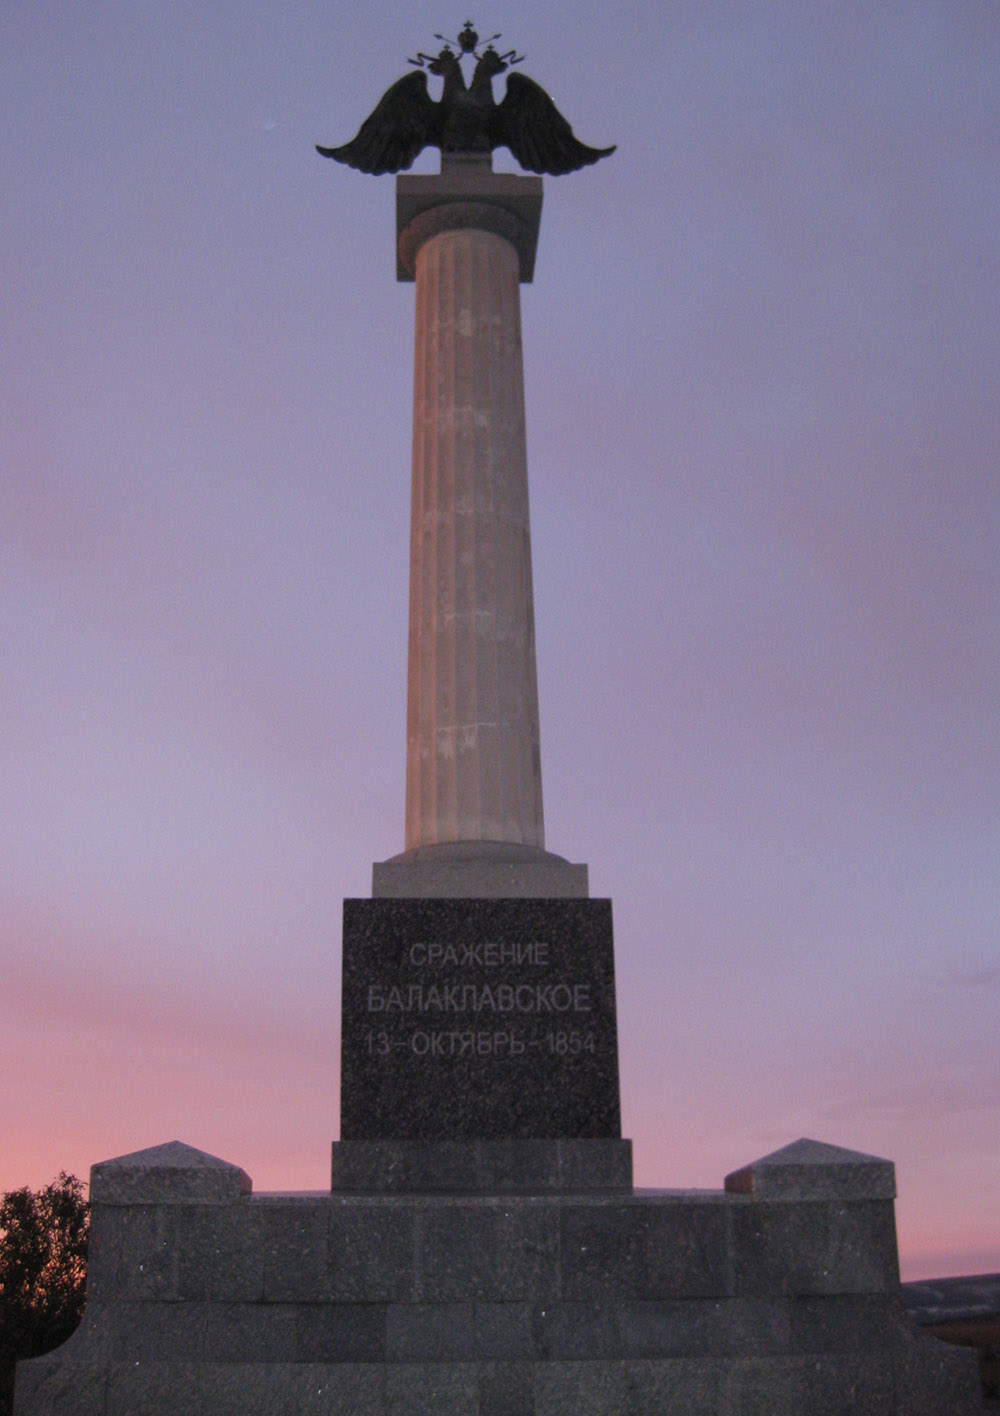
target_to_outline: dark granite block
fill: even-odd
[[[191,1416],[195,1413],[211,1412],[213,1416],[264,1416],[268,1411],[281,1412],[282,1369],[260,1363],[256,1372],[248,1372],[243,1364],[164,1362],[117,1363],[109,1372],[107,1416]]]
[[[611,1305],[604,1303],[580,1303],[565,1302],[535,1306],[533,1318],[533,1331],[536,1353],[546,1361],[613,1359],[621,1356],[621,1342],[619,1333],[617,1313]]]
[[[478,1366],[478,1376],[479,1416],[535,1416],[534,1387],[534,1377],[531,1362],[481,1362]]]
[[[890,1357],[873,1351],[865,1356],[816,1356],[803,1363],[802,1375],[806,1409],[810,1416],[910,1416],[910,1407],[902,1410],[897,1406]]]
[[[113,1297],[117,1292],[125,1242],[125,1229],[129,1218],[135,1211],[115,1206],[92,1205],[90,1211],[90,1231],[87,1273],[87,1301],[106,1296]]]
[[[700,1298],[725,1296],[733,1293],[732,1251],[730,1225],[731,1205],[673,1200],[669,1202],[644,1206],[643,1267],[640,1279],[640,1296],[648,1298]]]
[[[870,1351],[886,1352],[911,1340],[911,1330],[901,1303],[886,1299],[885,1295],[852,1294],[842,1295],[834,1294],[822,1296],[792,1296],[787,1301],[790,1326],[790,1349],[797,1353],[828,1354],[856,1353]]]
[[[372,1141],[355,1139],[332,1143],[332,1165],[331,1186],[332,1192],[403,1193],[427,1192],[452,1193],[472,1192],[479,1188],[476,1143],[468,1142],[463,1145],[381,1140]]]
[[[72,1363],[61,1361],[57,1354],[17,1363],[14,1408],[18,1416],[50,1416],[53,1411],[72,1412],[74,1416],[104,1416],[106,1399],[107,1370],[104,1364],[86,1362]]]
[[[414,1296],[415,1210],[409,1202],[335,1202],[331,1204],[328,1249],[330,1293],[334,1301],[406,1301]]]
[[[719,1409],[729,1416],[799,1416],[810,1416],[803,1362],[783,1357],[771,1359],[744,1359],[726,1364],[720,1388]]]
[[[344,1193],[537,1194],[632,1191],[632,1152],[629,1140],[592,1138],[579,1140],[505,1139],[431,1142],[346,1140],[332,1143],[332,1191]]]
[[[618,1362],[579,1361],[575,1362],[550,1362],[535,1368],[535,1416],[616,1416],[625,1410],[626,1383],[623,1363]]]
[[[496,1297],[503,1214],[499,1208],[489,1203],[472,1206],[456,1204],[417,1209],[416,1242],[418,1285],[417,1296],[427,1302]]]
[[[392,1304],[388,1306],[386,1318],[386,1360],[391,1363],[424,1362],[468,1362],[473,1359],[475,1347],[472,1304],[455,1302],[436,1304]]]
[[[628,1357],[653,1359],[667,1357],[691,1358],[712,1357],[720,1361],[725,1358],[757,1355],[769,1351],[787,1351],[789,1327],[786,1305],[782,1301],[727,1300],[674,1300],[626,1303],[618,1310],[623,1353]]]
[[[345,1364],[298,1367],[295,1372],[297,1389],[287,1408],[272,1412],[269,1416],[362,1416],[386,1416],[386,1369],[380,1364]]]
[[[624,1365],[625,1402],[622,1408],[630,1416],[671,1416],[720,1416],[719,1394],[724,1370],[723,1364],[717,1361],[679,1359],[671,1361],[627,1361]],[[758,1416],[771,1416],[763,1407]]]
[[[138,1361],[155,1360],[168,1350],[177,1360],[198,1360],[207,1356],[205,1328],[205,1304],[155,1301],[121,1302],[88,1301],[83,1322],[65,1346],[59,1349],[59,1356],[73,1362],[77,1356],[84,1361],[100,1360],[111,1362],[133,1358]]]
[[[110,1305],[101,1304],[88,1314],[86,1329],[79,1330],[90,1351],[109,1361],[157,1362],[167,1353],[177,1362],[287,1362],[296,1360],[295,1313],[293,1306],[189,1301]]]
[[[360,1416],[385,1416],[385,1373],[381,1367],[360,1365],[320,1366],[256,1363],[151,1363],[119,1363],[109,1371],[107,1416]]]
[[[206,1305],[204,1327],[204,1355],[207,1359],[233,1363],[278,1364],[294,1361],[297,1343],[295,1306],[288,1304],[213,1303]],[[164,1343],[160,1349],[161,1353],[170,1349]]]
[[[833,1200],[894,1199],[896,1192],[894,1166],[890,1161],[803,1138],[728,1175],[725,1180],[725,1192],[751,1195],[763,1200]]]
[[[579,899],[376,899],[344,902],[341,1133],[344,1140],[368,1139],[445,1141],[504,1138],[621,1138],[613,954],[610,901]]]
[[[893,1208],[892,1201],[880,1200],[841,1204],[836,1202],[751,1202],[733,1206],[734,1273],[737,1290],[746,1293],[828,1294],[833,1293],[897,1292],[899,1284]]]
[[[562,1297],[567,1300],[591,1301],[600,1297],[638,1297],[644,1293],[645,1233],[648,1207],[615,1201],[564,1205],[560,1207],[560,1261]]]
[[[588,1140],[565,1139],[558,1142],[560,1162],[559,1189],[568,1193],[601,1190],[613,1191],[620,1190],[630,1191],[632,1187],[632,1140],[598,1139]]]
[[[429,1362],[419,1366],[389,1366],[386,1370],[386,1416],[479,1416],[476,1371],[474,1364],[459,1364],[439,1365]]]
[[[174,1141],[95,1164],[90,1170],[90,1203],[107,1204],[185,1204],[189,1202],[229,1203],[251,1192],[252,1184],[249,1176],[239,1167],[178,1141]]]
[[[618,1311],[622,1350],[627,1358],[655,1358],[696,1356],[728,1353],[730,1346],[731,1304],[708,1300],[676,1301],[629,1302],[622,1305]]]
[[[894,1370],[899,1416],[980,1416],[984,1409],[977,1354],[973,1349],[954,1346],[917,1334],[915,1343],[895,1355]]]
[[[724,1305],[728,1315],[728,1353],[736,1357],[750,1357],[768,1352],[788,1352],[790,1343],[790,1324],[787,1302],[776,1296],[747,1295],[730,1300]]]
[[[253,1206],[258,1210],[263,1273],[263,1297],[267,1301],[317,1302],[330,1296],[330,1269],[328,1251],[330,1224],[330,1206],[324,1199],[305,1202],[270,1203]]]
[[[177,1254],[177,1296],[183,1300],[217,1300],[223,1302],[256,1302],[263,1297],[263,1272],[259,1208],[247,1202],[227,1205],[191,1205],[173,1212],[174,1241]]]
[[[475,1353],[478,1359],[528,1359],[535,1356],[534,1311],[531,1303],[475,1303],[474,1308],[474,1331]]]
[[[296,1304],[294,1310],[295,1336],[295,1361],[315,1363],[377,1363],[386,1361],[386,1307],[381,1304],[320,1304]]]
[[[537,1204],[513,1203],[503,1206],[496,1294],[501,1300],[530,1299],[541,1302],[558,1299],[560,1295],[559,1259],[560,1251],[559,1207],[552,1203],[541,1202]]]
[[[522,1298],[557,1298],[558,1217],[554,1206],[483,1200],[479,1203],[419,1206],[417,1210],[417,1272],[419,1276],[419,1297],[428,1302],[456,1299],[514,1300]]]
[[[178,1215],[187,1212],[172,1206],[148,1206],[117,1207],[94,1204],[91,1209],[91,1234],[89,1248],[87,1284],[88,1300],[106,1297],[120,1299],[174,1299],[178,1298]]]

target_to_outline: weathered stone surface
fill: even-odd
[[[386,1375],[386,1416],[478,1416],[477,1371],[471,1364],[448,1364],[426,1361],[417,1366],[389,1366]]]
[[[613,1303],[594,1299],[587,1301],[558,1301],[535,1305],[533,1317],[534,1356],[546,1362],[577,1361],[598,1359],[613,1360],[621,1357],[621,1343],[617,1309]]]
[[[980,1409],[975,1355],[922,1337],[905,1315],[896,1280],[892,1203],[887,1200],[760,1200],[740,1193],[679,1191],[619,1193],[242,1195],[226,1202],[95,1205],[90,1289],[83,1326],[58,1353],[20,1367],[15,1416],[370,1416],[426,1410],[484,1416],[664,1415],[675,1411],[687,1416],[976,1416]]]
[[[416,1297],[416,1210],[411,1202],[394,1203],[383,1200],[376,1206],[369,1204],[337,1203],[335,1198],[330,1207],[328,1248],[330,1292],[333,1301],[406,1302]]]
[[[474,1335],[475,1351],[477,1359],[534,1360],[535,1354],[534,1323],[534,1306],[529,1302],[474,1303]]]
[[[417,848],[373,865],[372,898],[588,898],[588,866],[569,862],[559,856],[531,846],[495,841],[467,841]]]
[[[174,1225],[177,1266],[177,1299],[184,1301],[214,1301],[224,1303],[256,1303],[262,1301],[264,1251],[261,1228],[263,1212],[260,1206],[245,1202],[220,1208],[214,1206],[196,1205]]]
[[[478,1416],[533,1416],[534,1408],[534,1375],[531,1364],[526,1362],[501,1361],[480,1363],[478,1367]]]
[[[62,1347],[57,1354],[18,1363],[16,1370],[15,1395],[15,1411],[18,1416],[49,1416],[53,1413],[63,1413],[67,1416],[107,1416],[108,1364],[96,1353],[95,1360],[69,1363],[62,1356]]]
[[[894,1199],[896,1193],[894,1167],[892,1162],[803,1138],[728,1175],[724,1181],[727,1193],[746,1194],[762,1200]]]
[[[348,900],[344,901],[341,1103],[341,1134],[344,1140],[439,1141],[444,1146],[462,1140],[621,1138],[611,908],[608,900],[455,900]]]
[[[345,1141],[332,1143],[332,1191],[339,1192],[523,1194],[632,1191],[632,1145],[628,1139],[551,1140],[525,1139],[459,1142]]]
[[[195,1201],[224,1203],[252,1191],[251,1178],[239,1167],[177,1141],[165,1144],[98,1163],[91,1168],[90,1201],[105,1204],[187,1203]]]
[[[535,1416],[608,1416],[625,1410],[626,1376],[624,1363],[591,1361],[549,1362],[536,1369],[535,1392]]]
[[[897,1293],[900,1285],[892,1202],[876,1200],[843,1204],[829,1201],[736,1203],[732,1211],[734,1272],[737,1292],[758,1294]]]
[[[329,1302],[331,1295],[329,1248],[330,1216],[326,1206],[317,1205],[314,1200],[290,1200],[256,1207],[259,1214],[259,1247],[264,1302]]]
[[[469,1362],[474,1354],[474,1327],[473,1308],[471,1302],[445,1302],[441,1303],[414,1303],[390,1305],[387,1311],[386,1359],[391,1362]]]
[[[133,1301],[178,1298],[178,1254],[176,1211],[170,1204],[147,1206],[120,1206],[92,1200],[87,1280],[88,1302],[111,1296]]]
[[[679,1360],[667,1362],[662,1360],[639,1363],[634,1361],[624,1363],[625,1405],[621,1408],[633,1416],[664,1416],[668,1413],[681,1413],[685,1416],[722,1416],[726,1409],[720,1402],[727,1371],[726,1365],[718,1361]],[[762,1408],[758,1416],[771,1416],[768,1408]]]

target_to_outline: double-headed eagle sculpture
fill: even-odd
[[[457,50],[447,40],[437,56],[420,54],[412,61],[421,71],[406,75],[389,88],[353,140],[335,149],[317,145],[317,152],[369,174],[393,173],[409,168],[424,147],[436,146],[445,154],[490,154],[495,147],[507,146],[521,167],[533,172],[559,175],[574,171],[612,153],[616,148],[595,149],[580,142],[543,88],[522,74],[510,73],[502,102],[494,102],[492,79],[523,59],[512,50],[500,55],[489,41],[480,53],[478,35],[468,21],[457,38]],[[426,71],[444,79],[441,97],[436,101],[429,96]],[[477,61],[470,85],[466,85],[460,58],[472,54]]]

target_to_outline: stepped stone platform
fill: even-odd
[[[378,1152],[348,1151],[337,1160],[339,1188],[327,1193],[255,1195],[243,1170],[176,1142],[94,1166],[91,1180],[92,1234],[86,1317],[63,1348],[19,1367],[14,1416],[435,1416],[882,1416],[971,1416],[982,1409],[974,1354],[922,1337],[905,1312],[900,1292],[890,1163],[805,1139],[731,1174],[720,1191],[648,1191],[631,1189],[628,1142],[470,1143],[435,1170],[431,1147],[398,1145]],[[396,1165],[381,1191],[359,1189],[377,1158]],[[588,1172],[600,1178],[602,1188],[583,1188]]]

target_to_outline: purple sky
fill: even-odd
[[[520,49],[585,141],[620,149],[598,167],[547,183],[536,279],[523,298],[547,846],[590,867],[593,894],[614,898],[624,1119],[641,1185],[718,1187],[727,1172],[804,1134],[895,1160],[903,1276],[1000,1270],[1000,432],[1000,9],[995,0],[598,4],[503,3],[472,18]],[[258,1188],[322,1188],[337,1127],[340,900],[370,891],[370,863],[402,849],[413,287],[394,282],[394,185],[319,160],[312,144],[345,142],[411,54],[466,18],[429,5],[340,7],[314,0],[98,0],[85,4],[11,0],[0,17],[4,171],[0,479],[0,949],[0,1190],[176,1137],[246,1167]]]

